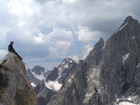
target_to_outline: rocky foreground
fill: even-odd
[[[0,71],[0,105],[37,105],[37,97],[34,91],[31,86],[31,85],[26,76],[26,71],[24,63],[14,54],[10,52],[3,58],[2,62],[1,60]]]

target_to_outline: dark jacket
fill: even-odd
[[[15,52],[15,49],[13,48],[13,44],[9,44],[8,49],[10,52]]]

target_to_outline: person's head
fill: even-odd
[[[15,42],[11,41],[10,44],[13,44]]]

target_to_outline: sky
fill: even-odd
[[[26,67],[31,69],[35,66],[39,65],[49,70],[61,63],[63,59],[69,57],[78,62],[79,59],[85,59],[85,58],[93,48],[95,43],[102,37],[106,41],[119,27],[123,22],[127,16],[131,16],[139,21],[140,21],[140,11],[139,13],[140,8],[139,3],[140,5],[140,0],[0,0],[0,40],[1,44],[0,45],[0,59],[3,59],[8,52],[8,46],[11,40],[15,42],[13,46],[16,51],[23,57],[23,62],[25,63]]]

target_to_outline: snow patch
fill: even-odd
[[[50,89],[55,91],[59,91],[59,90],[62,86],[63,85],[57,82],[59,81],[47,81],[49,82],[45,82],[45,86]]]
[[[139,68],[140,67],[140,63],[135,67]]]
[[[69,66],[70,65],[66,64],[65,63],[64,68],[68,68]]]
[[[102,49],[104,49],[106,47],[106,43],[104,43],[104,45]]]
[[[127,53],[129,54],[124,54],[126,55],[122,56],[123,60],[123,64],[129,56],[130,53]]]
[[[125,24],[116,31],[115,33],[117,33],[117,32],[122,30],[128,23]]]
[[[133,35],[132,40],[135,38]]]
[[[34,76],[36,78],[40,80],[43,80],[44,78],[43,74],[45,73],[41,72],[41,75],[35,74],[35,73],[31,71],[31,72]]]
[[[61,67],[57,70],[61,71],[63,69]]]
[[[138,104],[134,104],[129,102],[122,102],[118,105],[136,105]]]
[[[132,103],[135,101],[133,100],[135,100],[139,97],[137,96],[132,96],[126,97],[122,96],[119,100],[119,98],[117,98],[115,103],[112,104],[115,105],[139,105],[137,104]]]
[[[74,61],[70,60],[70,64],[71,63]]]
[[[36,84],[32,83],[30,84],[34,87],[36,87]]]

